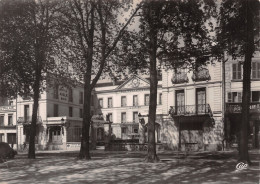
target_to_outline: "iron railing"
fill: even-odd
[[[17,122],[19,123],[26,124],[30,124],[32,121],[32,116],[29,116],[25,117],[18,117]],[[37,116],[37,122],[35,123],[42,123],[42,121],[41,116]]]
[[[187,73],[174,73],[171,80],[173,84],[175,84],[184,83],[189,81],[188,78]]]
[[[211,79],[209,72],[210,71],[206,68],[199,68],[196,72],[195,70],[192,76],[192,80],[196,82],[201,81],[206,81]]]
[[[208,115],[212,116],[212,112],[209,104],[201,104],[197,105],[190,105],[176,106],[172,106],[170,107],[169,114],[173,116],[190,115],[203,115],[210,114]]]

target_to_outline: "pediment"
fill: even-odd
[[[119,85],[117,89],[126,89],[141,88],[149,87],[150,85],[149,81],[140,77],[136,75],[133,76],[127,80],[122,84],[120,86]]]

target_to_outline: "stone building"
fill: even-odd
[[[60,85],[54,83],[53,85],[48,85],[45,91],[41,93],[39,101],[38,118],[37,116],[35,143],[37,149],[65,149],[75,147],[79,147],[79,143],[81,138],[81,133],[83,110],[83,88],[80,86],[74,88],[70,88]],[[21,148],[25,144],[29,144],[30,128],[32,117],[33,100],[29,97],[24,97],[18,96],[17,101],[17,134],[18,144]]]
[[[167,114],[169,111],[169,116],[165,118],[161,135],[163,143],[167,144],[168,147],[172,149],[185,150],[189,149],[196,150],[216,150],[221,148],[221,143],[224,135],[223,130],[224,126],[222,109],[223,105],[222,97],[222,64],[217,62],[206,66],[202,66],[193,72],[186,69],[177,69],[174,71],[171,70],[163,72],[162,88],[163,92],[163,114]]]
[[[238,139],[238,134],[239,126],[241,122],[242,118],[241,114],[242,106],[242,96],[243,86],[242,82],[243,74],[243,67],[242,63],[243,59],[232,60],[232,58],[229,58],[229,62],[225,63],[225,88],[226,94],[225,92],[226,97],[225,116],[225,128],[226,138],[232,143],[237,143]],[[254,148],[259,148],[259,144],[260,134],[259,130],[260,122],[260,51],[257,51],[254,56],[252,60],[251,81],[251,96],[250,111],[249,109],[250,115],[250,120],[248,125],[249,137],[249,147]]]
[[[0,98],[0,142],[6,142],[10,144],[10,146],[13,146],[13,148],[16,148],[17,144],[16,128],[16,101],[17,100],[13,99]]]

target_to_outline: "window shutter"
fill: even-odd
[[[242,92],[238,92],[238,102],[242,102]]]
[[[228,102],[232,102],[232,93],[230,92],[228,92]]]
[[[257,63],[256,62],[252,62],[252,79],[255,79],[257,76],[256,70],[257,72],[256,68],[257,70],[256,65]]]
[[[241,79],[242,77],[241,70],[242,66],[239,62],[237,65],[237,79]]]
[[[260,62],[258,62],[257,65],[257,78],[260,79]]]
[[[237,79],[236,75],[237,71],[236,73],[237,69],[237,65],[235,63],[234,65],[233,63],[232,68],[233,74],[232,72],[233,76],[232,78],[234,79]]]

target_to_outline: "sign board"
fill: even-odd
[[[68,99],[68,89],[66,87],[60,86],[59,89],[59,100],[62,101],[66,101],[67,103]]]

